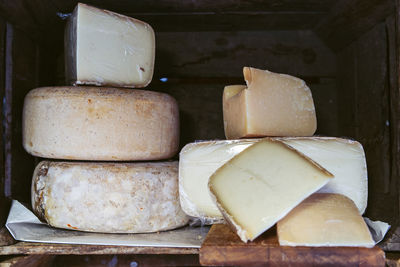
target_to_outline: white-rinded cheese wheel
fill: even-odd
[[[33,176],[32,187],[32,203],[33,209],[38,216],[54,227],[87,231],[113,233],[134,233],[151,232],[172,229],[185,225],[189,220],[181,209],[178,194],[178,162],[130,163],[107,163],[57,162],[43,161],[36,168]]]
[[[134,160],[157,160],[170,158],[177,152],[179,143],[179,113],[176,99],[166,94],[149,91],[125,89],[89,87],[44,87],[31,90],[25,98],[23,114],[23,145],[27,152],[35,156],[60,159],[125,161]]]

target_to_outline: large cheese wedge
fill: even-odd
[[[211,195],[226,220],[236,232],[243,242],[252,241],[282,218],[303,200],[326,184],[334,176],[305,156],[281,142],[265,139],[244,150],[226,163],[211,176],[208,183]]]
[[[30,91],[25,98],[23,113],[23,145],[27,152],[35,156],[47,158],[82,160],[155,160],[171,158],[177,151],[179,143],[179,115],[177,103],[174,98],[166,94],[148,91],[123,89],[88,87],[45,87]]]
[[[236,155],[251,145],[262,139],[242,139],[240,140],[230,140],[206,141],[187,144],[180,152],[179,171],[179,183],[180,199],[183,210],[190,216],[200,218],[206,223],[216,223],[223,220],[222,215],[212,200],[208,190],[207,184],[210,176],[220,167]],[[365,210],[367,205],[368,191],[368,186],[366,160],[363,148],[359,142],[347,139],[328,137],[298,137],[294,138],[276,138],[296,149],[322,166],[335,176],[335,179],[330,180],[328,184],[321,188],[318,192],[337,193],[345,195],[354,201],[361,215]]]
[[[122,87],[144,87],[150,83],[152,79],[155,55],[155,39],[154,32],[150,25],[141,21],[109,11],[100,9],[83,4],[79,2],[68,21],[65,34],[65,63],[66,77],[69,84],[77,85],[81,84]]]
[[[277,232],[280,245],[289,246],[344,246],[373,247],[375,244],[372,238],[368,227],[359,213],[353,201],[345,196],[338,194],[317,194],[312,195],[297,206],[285,217],[277,223]]]
[[[248,67],[244,67],[243,71],[247,86],[238,85],[230,86],[226,86],[223,93],[223,111],[225,135],[227,139],[234,139],[248,137],[279,136],[312,136],[315,132],[317,127],[315,110],[311,92],[303,80],[288,75],[275,73]]]
[[[38,216],[52,226],[60,228],[107,233],[135,233],[152,232],[176,228],[184,225],[188,222],[188,218],[180,207],[178,193],[178,162],[138,163],[93,163],[71,162],[57,162],[43,161],[35,168],[32,184],[32,203],[33,209]]]

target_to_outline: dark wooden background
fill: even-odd
[[[369,177],[369,198],[366,216],[372,219],[389,222],[392,226],[391,232],[381,246],[387,250],[400,250],[399,205],[399,81],[398,77],[399,53],[398,0],[340,0],[301,0],[243,1],[235,0],[213,1],[209,0],[199,1],[165,0],[159,1],[93,0],[83,2],[138,18],[152,25],[156,33],[156,54],[155,71],[152,83],[146,89],[169,93],[177,99],[180,108],[181,128],[181,146],[196,140],[224,139],[222,116],[222,91],[225,85],[243,83],[242,66],[251,66],[294,75],[304,79],[311,88],[317,110],[318,126],[317,134],[354,138],[363,144],[367,158]],[[29,203],[32,171],[39,160],[32,157],[23,150],[21,143],[21,116],[24,97],[29,90],[41,86],[64,85],[63,29],[65,22],[61,17],[71,12],[77,0],[0,0],[0,69],[0,90],[2,117],[0,145],[3,151],[0,155],[0,218],[3,226],[8,212],[7,201],[12,198]],[[168,78],[165,83],[160,78]]]

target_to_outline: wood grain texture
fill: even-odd
[[[386,23],[380,23],[363,35],[350,45],[338,53],[337,67],[338,71],[338,80],[339,135],[353,138],[361,142],[365,149],[368,169],[368,182],[369,192],[366,216],[374,220],[380,220],[388,222],[395,229],[398,223],[399,209],[397,183],[398,179],[392,168],[393,158],[397,152],[392,149],[394,136],[392,127],[396,127],[396,114],[391,114],[391,101],[396,102],[396,98],[391,99],[394,95],[390,93],[397,88],[392,84],[393,89],[390,89],[391,83],[390,76],[392,72],[389,59],[394,45],[389,45]]]
[[[204,242],[200,250],[200,262],[202,265],[219,266],[228,266],[232,265],[239,266],[252,266],[256,265],[271,266],[320,266],[324,265],[335,266],[385,266],[385,254],[380,248],[376,247],[372,248],[344,247],[291,247],[279,246],[275,228],[271,229],[258,238],[253,242],[243,243],[235,233],[230,230],[228,226],[224,225],[213,225]]]
[[[199,249],[193,248],[178,248],[156,247],[143,247],[123,246],[83,245],[61,244],[32,243],[27,242],[19,242],[15,244],[7,246],[0,246],[0,255],[9,255],[32,254],[64,255],[97,255],[120,254],[198,254]]]
[[[320,21],[314,30],[329,47],[335,51],[342,49],[380,22],[384,21],[387,16],[394,13],[395,7],[395,1],[391,0],[371,0],[367,1],[359,0],[340,0],[334,5],[328,15]]]
[[[55,256],[51,255],[29,255],[27,256],[18,256],[9,258],[5,260],[0,260],[0,267],[47,267],[54,266],[53,263]]]
[[[78,267],[83,266],[87,267],[104,266],[123,266],[156,267],[161,266],[165,267],[188,266],[201,266],[199,262],[199,258],[197,254],[189,254],[185,255],[85,255],[73,256],[69,255],[57,256],[53,264],[58,267]]]

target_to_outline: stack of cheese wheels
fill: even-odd
[[[367,206],[367,172],[365,156],[362,145],[356,141],[341,138],[313,136],[317,127],[316,114],[311,91],[304,81],[296,77],[253,68],[245,67],[243,71],[247,86],[241,85],[226,86],[223,93],[223,110],[225,135],[228,140],[195,142],[187,145],[180,152],[179,175],[180,199],[183,210],[191,217],[199,219],[208,224],[227,222],[244,242],[251,241],[278,222],[278,235],[281,245],[322,246],[362,246],[369,247],[375,245],[368,229],[361,216]]]
[[[54,227],[87,231],[111,233],[142,233],[172,229],[185,225],[189,217],[181,210],[178,192],[178,161],[148,162],[154,160],[166,160],[174,156],[178,150],[179,140],[179,113],[176,99],[166,94],[129,88],[146,87],[152,80],[155,50],[155,37],[150,25],[135,19],[82,4],[78,4],[68,22],[65,34],[66,66],[66,77],[70,86],[36,88],[29,92],[25,99],[23,114],[23,145],[27,152],[35,156],[69,161],[42,161],[35,169],[32,182],[32,206],[38,216]]]

